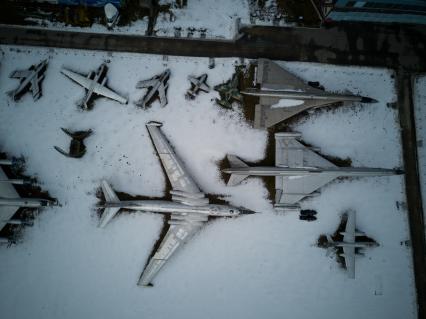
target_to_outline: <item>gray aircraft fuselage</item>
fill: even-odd
[[[240,175],[263,176],[300,176],[323,173],[326,174],[332,174],[348,176],[365,176],[372,175],[370,176],[385,175],[394,175],[396,171],[391,169],[369,168],[331,168],[302,167],[300,168],[278,167],[264,167],[260,166],[258,167],[227,168],[223,170],[224,173]]]
[[[253,88],[249,88],[241,92],[242,94],[261,97],[263,96],[268,97],[273,97],[283,99],[289,99],[312,100],[325,100],[336,101],[336,102],[344,100],[345,101],[353,101],[357,102],[370,103],[377,101],[371,98],[353,95],[337,94],[330,93],[326,92],[323,93],[319,92],[314,94],[306,92],[300,91],[277,90],[259,89]]]
[[[212,204],[193,206],[188,205],[177,202],[162,200],[131,200],[133,201],[108,202],[104,205],[100,205],[100,207],[117,207],[132,210],[138,210],[147,212],[160,213],[191,214],[204,214],[202,215],[229,217],[236,216],[242,214],[248,214],[249,211],[239,209],[233,206]]]
[[[18,87],[13,92],[13,97],[16,101],[16,97],[29,85],[31,85],[31,83],[34,77],[38,76],[39,72],[47,65],[48,61],[49,60],[44,60],[33,70],[31,70],[31,75],[28,76],[21,81]]]
[[[33,208],[47,206],[52,206],[56,204],[56,201],[53,201],[45,199],[23,198],[0,198],[0,206],[7,206],[22,207]]]

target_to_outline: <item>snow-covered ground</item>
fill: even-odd
[[[9,248],[0,247],[0,308],[5,318],[310,318],[416,318],[416,304],[410,248],[399,242],[409,239],[406,212],[395,203],[405,200],[403,177],[398,176],[337,181],[323,188],[321,195],[303,202],[303,207],[319,210],[318,222],[300,222],[295,214],[277,216],[266,199],[267,193],[259,178],[251,178],[238,187],[228,188],[220,178],[216,162],[230,152],[252,161],[261,159],[266,145],[266,131],[253,129],[242,120],[241,112],[224,110],[213,103],[217,93],[201,94],[193,101],[184,100],[184,94],[189,86],[186,76],[208,73],[208,83],[212,86],[230,79],[236,59],[216,59],[216,68],[209,71],[207,58],[164,57],[151,55],[114,53],[2,46],[5,56],[0,67],[0,148],[11,155],[25,155],[28,174],[36,174],[47,190],[61,202],[62,207],[47,209],[37,219],[34,227],[26,229],[23,243]],[[163,121],[163,130],[204,192],[229,195],[230,204],[241,205],[262,213],[233,219],[220,219],[211,222],[166,265],[156,278],[152,289],[140,288],[135,284],[163,225],[161,216],[154,214],[121,214],[104,229],[97,228],[95,191],[104,177],[118,190],[132,194],[161,196],[165,185],[165,178],[145,127],[148,120]],[[323,153],[352,159],[353,165],[391,168],[402,166],[397,113],[385,104],[396,100],[392,75],[386,70],[342,67],[296,63],[282,63],[289,69],[302,77],[320,81],[327,89],[339,91],[347,90],[380,100],[377,104],[341,107],[331,112],[317,112],[293,127],[303,133],[305,141],[321,148]],[[340,214],[347,208],[356,209],[358,227],[377,241],[381,246],[366,251],[366,257],[356,259],[356,280],[350,280],[336,262],[314,245],[320,233],[333,233],[340,221]],[[92,111],[81,111],[75,105],[85,91],[58,72],[62,66],[84,73],[96,69],[105,59],[109,59],[109,86],[131,99],[126,106],[104,99],[98,99]],[[41,99],[34,103],[28,94],[18,103],[12,102],[5,93],[17,86],[17,81],[7,78],[12,70],[26,67],[50,56]],[[166,67],[171,69],[168,106],[161,108],[157,102],[148,110],[139,109],[131,103],[145,93],[135,88],[136,82],[162,72]],[[60,131],[60,126],[75,130],[93,128],[94,134],[86,140],[87,154],[79,160],[65,158],[53,149],[53,145],[67,148],[70,139]]]
[[[426,201],[426,135],[426,128],[425,124],[426,116],[426,76],[420,76],[415,79],[414,84],[414,100],[415,118],[417,141],[417,150],[421,188],[423,206],[425,209]],[[426,223],[425,226],[426,229]]]

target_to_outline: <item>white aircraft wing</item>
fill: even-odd
[[[34,72],[35,71],[27,70],[16,70],[10,74],[10,78],[15,78],[19,79],[26,78],[30,76],[31,76],[32,72]]]
[[[347,215],[347,219],[344,234],[343,241],[349,243],[354,243],[355,241],[355,230],[356,222],[355,211],[354,211],[351,210],[346,213]]]
[[[166,85],[162,84],[158,87],[158,91],[160,102],[160,104],[163,108],[167,103],[167,99],[166,95],[165,86]]]
[[[209,92],[210,91],[210,87],[206,84],[205,83],[201,83],[201,85],[199,87],[200,89],[206,92]]]
[[[275,160],[275,165],[279,167],[300,168],[319,167],[317,168],[335,167],[335,165],[311,150],[297,140],[300,135],[297,133],[277,133],[275,136],[276,149]],[[331,181],[336,177],[332,174],[326,175],[318,173],[302,176],[276,176],[276,193],[275,204],[294,204]]]
[[[119,102],[119,103],[126,104],[127,104],[127,99],[119,95],[110,89],[105,86],[99,85],[101,84],[96,84],[93,91],[95,93]]]
[[[353,279],[354,277],[355,279],[355,249],[354,247],[350,247],[344,246],[343,249],[344,254],[345,264],[347,271],[348,277]]]
[[[139,280],[138,285],[147,286],[151,285],[152,280],[168,259],[186,243],[191,239],[193,235],[197,232],[208,219],[208,216],[200,216],[197,214],[192,215],[190,214],[184,216],[175,214],[177,215],[171,215],[171,219],[169,221],[169,228],[156,251],[152,256],[145,268]]]
[[[35,99],[37,97],[41,94],[40,87],[40,80],[38,76],[34,76],[32,80],[31,81],[31,89],[32,95]]]
[[[154,86],[159,80],[158,78],[151,78],[153,79],[139,81],[136,85],[136,88],[145,88]]]
[[[96,83],[93,87],[93,92],[97,94],[117,101],[123,104],[127,104],[127,99],[119,95],[106,87],[99,84],[100,83]],[[65,69],[61,69],[61,73],[63,74],[75,82],[83,87],[88,90],[92,87],[94,80],[88,78],[74,72]]]
[[[173,199],[189,205],[194,205],[207,204],[208,201],[188,172],[185,166],[177,156],[166,138],[163,134],[160,129],[161,124],[154,122],[147,123],[148,130],[161,161],[165,171],[174,191],[178,191],[179,196],[173,198]]]
[[[12,206],[5,206],[1,205],[0,208],[0,230],[6,225],[8,220],[12,217],[19,208],[20,207]],[[3,182],[0,182],[0,198],[20,198],[20,197],[15,189],[12,184]],[[7,180],[8,178],[1,167],[0,168],[0,180]]]
[[[195,86],[197,86],[199,84],[199,80],[195,77],[191,76],[188,76],[188,79],[191,83],[192,84]]]

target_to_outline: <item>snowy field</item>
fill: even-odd
[[[414,97],[415,119],[417,139],[417,149],[418,153],[419,169],[421,188],[423,206],[425,209],[426,201],[426,171],[425,167],[426,163],[426,128],[425,124],[426,116],[426,76],[420,76],[415,79],[414,84]]]
[[[188,32],[187,28],[194,28],[195,30],[193,37],[200,37],[199,29],[206,29],[206,38],[222,38],[231,39],[236,35],[235,24],[237,18],[241,18],[241,23],[246,24],[250,24],[250,18],[249,5],[247,0],[219,0],[215,1],[205,0],[190,0],[185,8],[172,8],[171,11],[175,17],[174,21],[170,21],[170,13],[160,13],[154,28],[157,36],[174,36],[175,28],[182,28],[181,36],[186,37]],[[112,31],[108,30],[105,25],[95,23],[89,28],[84,28],[67,26],[63,23],[54,23],[37,19],[29,19],[37,23],[43,22],[50,29],[64,30],[64,29],[81,32],[116,33],[145,35],[148,25],[148,17],[132,22],[129,26],[115,27]],[[168,1],[161,1],[167,4]]]
[[[36,174],[46,190],[60,201],[62,206],[45,210],[36,220],[34,227],[26,229],[22,244],[8,248],[0,246],[0,307],[4,318],[311,318],[416,318],[416,302],[410,248],[400,243],[409,239],[406,212],[395,203],[405,201],[403,176],[354,179],[334,182],[322,189],[322,194],[302,203],[303,207],[319,210],[318,221],[310,223],[301,222],[295,214],[275,215],[261,179],[251,178],[238,187],[228,188],[220,178],[217,162],[230,152],[252,161],[261,160],[266,144],[266,131],[252,129],[242,118],[242,113],[237,110],[225,111],[212,102],[218,93],[201,94],[193,101],[184,100],[184,94],[189,86],[186,76],[208,73],[208,84],[212,86],[230,79],[236,59],[216,59],[216,67],[209,71],[207,58],[170,57],[166,61],[162,56],[34,48],[1,47],[5,54],[0,70],[1,103],[0,108],[0,149],[11,155],[25,155],[28,174]],[[97,201],[95,194],[101,179],[106,178],[116,190],[139,195],[163,196],[165,178],[145,126],[149,120],[163,121],[163,130],[204,192],[228,195],[230,204],[245,206],[261,213],[233,219],[218,219],[205,226],[158,274],[151,289],[138,287],[136,283],[162,227],[161,215],[153,214],[121,214],[104,229],[99,229],[94,207]],[[286,68],[307,79],[320,81],[327,89],[342,92],[346,89],[379,100],[377,104],[345,106],[329,112],[315,112],[293,128],[302,133],[306,142],[321,148],[323,153],[352,159],[353,165],[390,168],[402,167],[400,140],[396,111],[385,105],[396,100],[392,74],[386,70],[354,68],[296,63],[282,63]],[[334,232],[340,221],[340,214],[347,208],[356,209],[358,226],[379,243],[379,247],[367,250],[365,258],[356,258],[356,280],[349,279],[332,257],[326,257],[326,251],[314,246],[319,234]],[[96,99],[93,111],[80,111],[75,103],[84,96],[84,90],[58,72],[62,66],[84,73],[94,70],[105,60],[109,60],[109,86],[131,99],[126,106],[104,99]],[[7,78],[11,71],[39,62],[50,56],[41,99],[34,103],[28,94],[17,104],[4,93],[15,88],[18,81]],[[143,95],[145,91],[135,89],[136,82],[161,72],[170,67],[169,105],[162,109],[156,101],[148,111],[139,109],[131,103]],[[80,160],[65,158],[53,149],[54,145],[67,149],[70,139],[60,131],[60,126],[75,130],[93,128],[94,134],[86,140],[87,154]]]

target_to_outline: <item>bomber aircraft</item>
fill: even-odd
[[[106,75],[107,73],[107,65],[104,63],[102,63],[96,72],[90,72],[86,77],[72,71],[62,68],[60,72],[78,84],[86,89],[86,95],[79,104],[83,109],[89,109],[89,103],[92,99],[94,94],[100,95],[116,101],[122,104],[127,104],[127,99],[121,96],[115,92],[105,86],[108,79]]]
[[[275,166],[271,167],[249,166],[234,155],[228,155],[227,157],[231,167],[222,171],[231,175],[227,185],[233,186],[238,184],[250,175],[255,176],[275,176],[276,191],[275,196],[275,206],[276,210],[296,209],[299,201],[308,196],[312,196],[318,194],[318,189],[335,179],[340,177],[359,176],[383,176],[401,173],[400,171],[391,169],[373,168],[367,168],[339,167],[318,154],[313,150],[307,147],[297,140],[302,135],[299,133],[291,132],[275,133]]]
[[[15,78],[20,80],[19,86],[14,90],[7,93],[17,102],[21,97],[24,94],[28,91],[31,91],[32,95],[34,101],[38,100],[42,95],[41,84],[44,78],[44,72],[46,71],[48,63],[48,59],[42,61],[36,65],[32,65],[29,69],[25,70],[15,70],[10,74],[10,78]]]
[[[171,73],[169,68],[164,71],[164,72],[151,78],[151,79],[139,81],[136,86],[136,88],[140,89],[144,88],[148,88],[148,90],[144,96],[135,103],[138,106],[144,108],[148,107],[153,100],[157,93],[160,101],[160,105],[163,107],[168,103],[167,98],[167,91],[169,83],[168,82]]]
[[[318,82],[308,82],[308,85],[302,80],[284,69],[274,62],[266,59],[258,59],[256,78],[256,83],[261,88],[248,88],[241,92],[244,95],[259,96],[259,103],[255,107],[255,111],[254,128],[267,128],[279,123],[303,111],[339,102],[350,102],[373,103],[377,101],[372,98],[349,94],[339,94],[324,91],[321,87]]]
[[[142,200],[120,201],[110,185],[104,179],[101,185],[105,200],[105,204],[100,206],[105,208],[99,223],[99,227],[105,227],[121,208],[145,212],[164,213],[170,214],[169,224],[167,232],[161,240],[160,245],[146,265],[137,284],[143,286],[152,286],[152,281],[163,266],[175,252],[193,236],[208,220],[210,216],[221,217],[235,217],[242,214],[251,214],[255,212],[246,209],[225,205],[210,204],[209,200],[194,181],[160,129],[161,124],[156,122],[147,123],[147,128],[172,187],[171,193],[172,201],[162,200]]]

